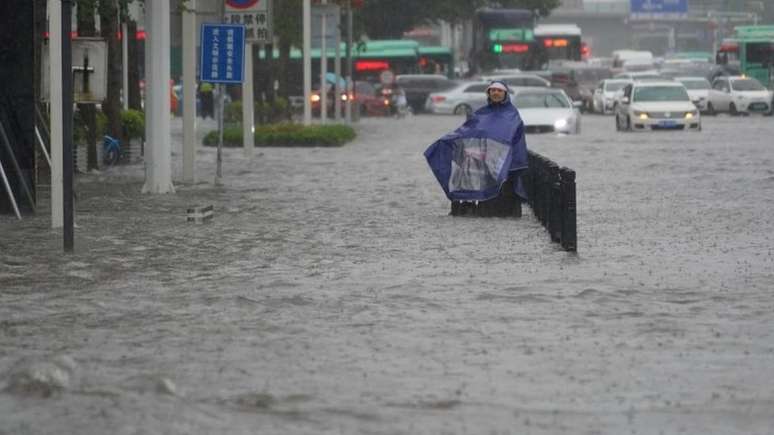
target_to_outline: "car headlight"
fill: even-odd
[[[555,120],[554,127],[556,129],[561,129],[565,128],[568,124],[568,121],[565,119],[560,119],[556,121]]]
[[[634,114],[636,118],[643,120],[647,120],[649,117],[648,112],[634,111]]]
[[[692,119],[696,117],[697,116],[697,112],[696,111],[692,111],[690,112],[685,112],[684,117],[686,119]]]

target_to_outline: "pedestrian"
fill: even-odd
[[[208,116],[214,119],[214,96],[212,83],[204,82],[200,83],[199,90],[201,105],[201,115],[205,120]]]
[[[486,90],[487,104],[472,113],[461,127],[432,144],[425,152],[425,156],[434,174],[452,203],[452,214],[479,214],[491,216],[517,215],[521,201],[527,199],[520,175],[527,167],[527,152],[523,122],[517,109],[510,101],[508,85],[501,81],[492,81]]]

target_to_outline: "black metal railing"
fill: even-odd
[[[565,251],[577,252],[577,225],[576,216],[577,212],[576,193],[576,172],[566,167],[561,167],[555,162],[537,153],[528,151],[529,170],[521,176],[528,194],[528,202],[535,216],[548,231],[552,241],[560,244]]]
[[[553,242],[559,243],[565,251],[577,252],[576,192],[575,171],[565,167],[561,167],[555,162],[535,152],[528,151],[528,169],[519,174],[524,185],[528,198],[527,202],[536,217],[547,230]],[[521,199],[514,194],[512,177],[505,182],[499,197],[485,201],[451,201],[451,214],[455,216],[510,217],[522,217]]]

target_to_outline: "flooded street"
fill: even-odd
[[[239,149],[225,149],[222,184],[214,185],[215,150],[203,147],[198,154],[199,184],[176,184],[177,194],[140,195],[144,172],[140,163],[77,177],[75,255],[62,255],[62,232],[51,230],[47,195],[42,195],[39,215],[20,221],[0,215],[0,434],[719,434],[774,434],[774,146],[774,117],[705,117],[703,132],[616,133],[612,117],[585,115],[580,136],[527,136],[527,147],[577,171],[578,255],[559,250],[526,206],[522,220],[448,217],[449,205],[421,154],[432,141],[461,124],[463,118],[427,115],[402,119],[367,118],[357,125],[358,139],[342,148],[259,148],[250,162]],[[211,203],[216,211],[212,222],[186,223],[186,208]],[[181,178],[180,119],[173,122],[175,178]]]

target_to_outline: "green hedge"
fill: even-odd
[[[304,126],[300,124],[284,123],[255,127],[255,146],[340,146],[354,139],[356,135],[351,127],[339,124]],[[224,128],[224,146],[231,147],[242,147],[243,134],[241,125]],[[215,146],[218,142],[218,131],[211,131],[205,136],[203,143],[207,146]]]

